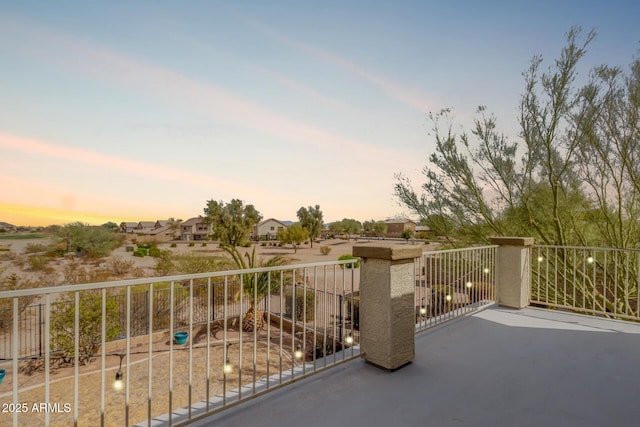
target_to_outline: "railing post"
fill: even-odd
[[[496,277],[497,299],[498,304],[508,307],[521,309],[529,305],[531,297],[531,260],[530,251],[535,239],[529,237],[492,237],[491,244],[498,245],[496,259]]]
[[[368,362],[388,370],[394,370],[411,362],[414,358],[415,308],[415,282],[414,259],[422,255],[421,247],[402,245],[389,246],[357,245],[353,247],[353,255],[362,258],[360,284],[360,337],[361,355]]]

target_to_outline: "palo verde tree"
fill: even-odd
[[[525,87],[519,107],[520,140],[512,141],[499,131],[496,118],[487,112],[486,107],[479,107],[471,132],[454,133],[450,110],[446,109],[429,116],[432,123],[436,148],[430,159],[431,164],[424,168],[425,181],[421,193],[414,191],[411,182],[401,175],[396,176],[395,193],[401,203],[416,213],[436,231],[465,242],[486,242],[489,235],[529,235],[544,243],[561,245],[591,242],[596,244],[597,238],[583,223],[585,216],[594,206],[584,184],[584,175],[578,166],[582,147],[585,143],[585,89],[576,86],[577,67],[595,36],[593,31],[583,36],[579,29],[573,27],[567,35],[567,42],[558,59],[547,70],[542,71],[542,57],[536,55],[524,75]]]
[[[308,230],[304,228],[300,223],[296,223],[277,232],[277,239],[283,244],[291,244],[294,250],[294,253],[297,253],[297,249],[300,245],[302,243],[309,239],[309,234]]]
[[[262,216],[251,204],[245,205],[240,199],[233,199],[227,204],[221,201],[209,200],[204,210],[206,221],[213,226],[213,237],[220,240],[221,245],[237,246],[247,242],[254,226],[260,222]]]
[[[518,108],[519,139],[511,140],[499,131],[496,118],[480,106],[471,132],[454,133],[449,109],[430,115],[436,149],[424,170],[425,180],[421,192],[416,192],[408,179],[398,174],[394,192],[401,203],[416,213],[439,233],[446,232],[452,243],[485,242],[492,235],[530,235],[543,244],[563,246],[573,245],[633,248],[640,238],[640,59],[635,58],[627,72],[616,66],[601,65],[593,68],[586,78],[579,79],[579,66],[595,36],[594,32],[584,33],[577,27],[567,33],[566,43],[557,59],[544,70],[542,56],[534,56],[529,67],[524,73],[524,89]],[[583,276],[567,284],[567,292],[551,287],[555,294],[543,296],[569,301],[575,295],[600,310],[613,311],[613,307],[625,307],[625,312],[633,312],[628,303],[638,298],[638,270],[634,267],[624,267],[620,263],[601,270],[622,275],[613,283],[630,285],[605,296],[594,290],[597,278]],[[562,252],[549,264],[559,272],[579,270]]]
[[[309,206],[308,208],[302,207],[297,211],[297,216],[302,227],[307,230],[312,248],[313,246],[313,240],[318,237],[323,227],[323,214],[319,205],[315,205],[315,207]]]
[[[120,245],[122,241],[120,237],[109,228],[102,226],[92,226],[79,222],[67,224],[57,228],[52,238],[54,246],[54,251],[62,255],[70,252],[91,257],[101,257],[109,255],[111,251]]]

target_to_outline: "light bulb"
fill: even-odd
[[[228,359],[227,359],[223,367],[223,371],[225,374],[229,374],[233,373],[233,366],[229,361]]]
[[[451,301],[452,297],[451,295],[446,295],[446,299],[447,301]]]
[[[353,344],[353,338],[350,334],[346,337],[345,342],[350,345]]]
[[[537,261],[539,262],[541,262],[545,259],[541,256],[538,256]]]
[[[491,271],[490,270],[488,267],[485,267],[483,270],[484,273],[487,274]]]
[[[590,255],[587,259],[587,263],[592,264],[594,262],[594,258],[591,256]]]
[[[466,283],[466,287],[469,288],[471,288],[473,286],[472,281],[471,283],[470,281]]]
[[[119,370],[116,374],[114,383],[113,384],[113,389],[116,391],[121,391],[124,387],[123,375],[122,371]]]
[[[427,310],[425,306],[421,306],[420,309],[420,313],[421,315],[425,315],[427,312]]]
[[[298,344],[294,353],[294,357],[297,359],[302,359],[303,355],[303,353],[300,345]]]

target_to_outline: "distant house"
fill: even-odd
[[[134,233],[136,228],[139,224],[135,222],[123,222],[120,224],[120,228],[121,232],[126,233]]]
[[[155,222],[151,221],[140,221],[135,228],[134,232],[139,233],[146,233],[154,229],[155,225]]]
[[[397,218],[395,219],[389,219],[384,221],[387,226],[387,231],[385,235],[387,237],[401,237],[403,232],[410,231],[415,233],[417,224],[413,221],[409,219],[403,218]]]
[[[253,232],[252,237],[257,240],[275,240],[278,232],[287,228],[287,226],[284,222],[271,218],[269,218],[261,222],[255,226]]]
[[[207,240],[212,233],[213,232],[213,228],[211,224],[207,224],[204,217],[198,217],[191,218],[181,223],[180,232],[180,240],[190,241],[199,240]]]

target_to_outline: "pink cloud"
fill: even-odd
[[[390,98],[418,109],[423,112],[433,110],[433,103],[427,100],[426,96],[417,89],[398,84],[388,80],[368,71],[352,62],[330,52],[315,47],[297,40],[290,39],[262,24],[242,16],[242,19],[253,28],[283,43],[293,47],[325,62],[344,69],[363,78],[370,83],[376,86]]]

